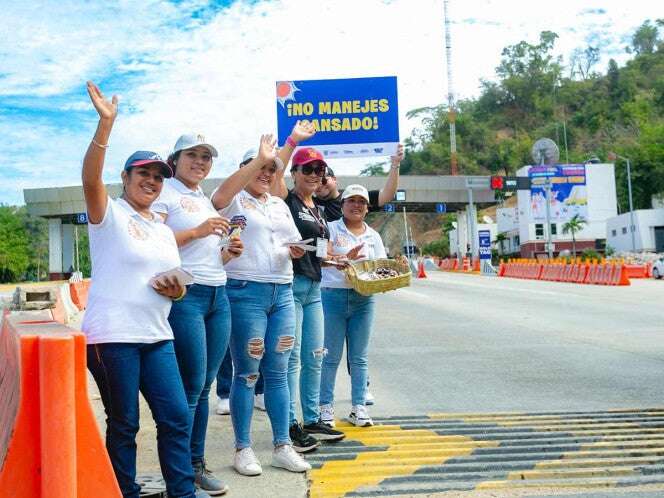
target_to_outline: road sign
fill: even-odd
[[[392,213],[396,211],[395,206],[394,204],[390,204],[388,203],[383,206],[384,211],[390,213]]]
[[[88,220],[87,213],[77,213],[75,216],[75,224],[87,224]]]
[[[436,206],[436,212],[441,214],[447,212],[447,207],[445,203],[437,203]]]
[[[485,189],[490,189],[490,177],[472,177],[466,178],[466,188]]]
[[[479,252],[480,260],[491,260],[491,234],[489,230],[478,230],[479,244]]]

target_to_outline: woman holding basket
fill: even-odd
[[[322,422],[334,427],[334,389],[337,370],[342,356],[344,343],[347,339],[348,349],[347,353],[350,365],[352,407],[349,420],[352,424],[362,427],[374,425],[365,406],[368,365],[368,345],[374,317],[374,296],[364,296],[353,290],[341,270],[335,267],[324,267],[322,271],[321,295],[324,312],[324,345],[328,352],[322,364],[320,395],[320,413]],[[344,191],[342,197],[342,218],[329,224],[331,252],[337,260],[357,260],[386,258],[386,252],[380,235],[363,221],[368,211],[369,197],[367,189],[360,185],[350,185]]]

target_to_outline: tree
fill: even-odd
[[[377,163],[373,163],[368,165],[360,171],[359,176],[386,176],[387,173],[384,171],[383,166],[387,163],[383,162],[379,162]]]
[[[657,26],[652,25],[650,20],[646,20],[636,31],[632,38],[632,50],[638,54],[651,54],[654,52],[657,45],[658,37],[658,30]]]
[[[505,233],[498,233],[495,238],[494,243],[498,244],[498,246],[500,254],[503,254],[503,242],[507,240],[508,240],[508,238]]]
[[[583,229],[584,225],[588,222],[583,218],[578,215],[578,214],[573,216],[570,220],[563,225],[563,234],[571,233],[572,239],[573,257],[576,257],[576,245],[575,234]]]
[[[0,282],[13,282],[23,278],[29,264],[29,246],[28,235],[18,213],[19,208],[12,206],[0,206]]]

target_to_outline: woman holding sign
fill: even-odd
[[[323,312],[320,295],[321,262],[327,255],[329,232],[322,210],[315,204],[314,195],[325,177],[327,166],[321,153],[313,148],[301,148],[293,156],[291,171],[295,187],[285,195],[285,202],[289,207],[307,250],[304,256],[293,263],[295,275],[293,285],[296,315],[296,339],[289,363],[290,415],[290,436],[296,451],[304,452],[314,450],[319,444],[317,440],[336,441],[343,439],[345,435],[321,422],[319,411],[319,396],[321,363],[325,353],[323,345]],[[296,417],[296,395],[298,391],[298,383],[303,417],[303,425],[299,424]],[[290,136],[285,146],[294,149],[297,144]]]
[[[154,280],[155,275],[177,268],[181,263],[173,233],[149,207],[161,192],[164,179],[172,176],[171,168],[154,152],[137,151],[128,158],[122,171],[123,193],[119,199],[110,199],[102,180],[105,154],[117,111],[117,96],[109,101],[91,81],[86,87],[99,116],[99,124],[83,161],[82,180],[89,222],[90,251],[92,260],[92,283],[82,329],[86,333],[88,366],[98,386],[107,417],[106,445],[121,492],[125,498],[138,498],[141,488],[136,482],[136,435],[139,429],[139,390],[147,400],[156,423],[159,459],[168,494],[175,497],[208,497],[202,492],[196,494],[189,442],[189,416],[185,394],[175,358],[172,331],[167,319],[172,302],[185,298],[186,289],[175,279],[165,277]]]
[[[312,468],[293,449],[289,435],[289,394],[287,376],[289,357],[294,344],[295,314],[292,290],[293,272],[291,258],[295,259],[303,256],[305,250],[289,245],[301,238],[288,208],[282,199],[270,195],[269,190],[275,181],[277,169],[284,167],[281,159],[276,156],[272,136],[262,136],[258,151],[252,149],[246,153],[240,165],[241,169],[260,167],[250,182],[228,202],[222,195],[213,194],[212,199],[223,215],[244,222],[245,227],[241,234],[247,247],[242,255],[228,263],[226,270],[228,275],[227,288],[232,314],[232,330],[230,347],[234,368],[234,374],[230,392],[230,408],[236,443],[233,465],[238,473],[251,476],[262,474],[262,468],[251,447],[250,427],[254,404],[254,389],[260,373],[263,377],[265,406],[272,428],[274,449],[271,465],[294,472],[303,472]]]

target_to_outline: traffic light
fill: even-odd
[[[493,190],[502,190],[504,187],[504,177],[500,176],[491,176],[490,179],[490,188]]]

